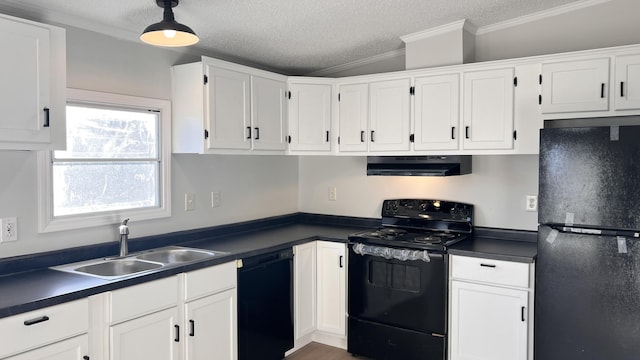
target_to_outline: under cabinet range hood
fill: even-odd
[[[471,155],[454,155],[450,156],[371,156],[367,157],[367,176],[445,176],[462,175],[471,173],[472,167],[472,159]]]

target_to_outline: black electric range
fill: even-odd
[[[349,236],[348,339],[347,349],[350,353],[380,360],[446,360],[448,259],[447,247],[471,237],[473,230],[473,205],[449,201],[416,199],[396,199],[383,201],[381,227],[356,233]]]

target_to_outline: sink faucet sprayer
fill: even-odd
[[[125,218],[127,219],[124,219],[119,227],[120,241],[120,257],[122,257],[128,255],[128,244],[127,244],[129,232],[128,224],[129,218]]]

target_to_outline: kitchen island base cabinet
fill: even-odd
[[[87,354],[89,353],[88,348],[88,335],[84,335],[62,341],[15,356],[2,359],[11,360],[89,360],[90,358]]]

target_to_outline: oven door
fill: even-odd
[[[348,316],[362,320],[444,337],[446,330],[447,256],[443,254],[430,253],[430,262],[415,260],[404,261],[376,256],[356,254],[353,249],[354,244],[349,244],[349,261]]]

